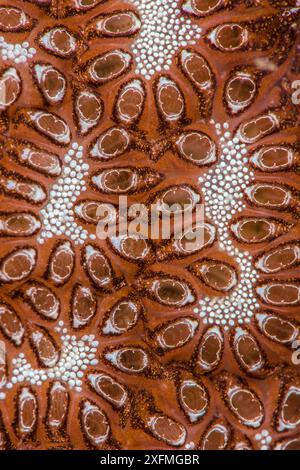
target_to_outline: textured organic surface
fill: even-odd
[[[294,352],[300,345],[300,257],[299,106],[292,97],[300,74],[299,24],[300,5],[298,0],[8,0],[0,3],[0,128],[1,132],[0,191],[0,449],[46,449],[300,449],[300,370]],[[118,203],[119,195],[128,196],[128,202],[205,204],[205,227],[194,225],[192,230],[204,229],[204,244],[187,248],[187,235],[180,240],[154,241],[133,237],[112,236],[107,240],[96,239],[97,207]]]

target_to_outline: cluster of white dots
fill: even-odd
[[[36,54],[36,50],[34,47],[30,47],[30,44],[26,41],[21,44],[17,43],[16,44],[8,43],[5,41],[4,37],[0,36],[0,53],[3,60],[11,60],[17,63],[24,63],[31,58]]]
[[[195,448],[195,443],[192,441],[190,442],[185,445],[185,449],[190,450],[196,449]]]
[[[12,359],[12,363],[13,367],[12,374],[10,381],[5,385],[7,389],[12,389],[15,384],[20,383],[27,383],[32,385],[41,386],[46,381],[50,379],[57,379],[66,383],[71,389],[75,389],[78,392],[82,391],[82,381],[85,371],[90,365],[94,366],[98,364],[96,357],[97,349],[99,344],[94,335],[86,335],[79,339],[74,335],[69,335],[67,328],[64,327],[64,322],[61,320],[55,330],[60,333],[62,347],[59,361],[54,367],[46,369],[34,369],[30,363],[26,359],[24,353],[21,352],[16,358]],[[4,399],[5,393],[1,392]]]
[[[83,161],[83,147],[74,142],[64,157],[64,165],[62,174],[52,187],[50,193],[49,201],[45,208],[40,211],[43,218],[43,228],[36,240],[41,244],[47,239],[62,235],[66,236],[77,244],[83,244],[88,237],[94,238],[94,235],[89,235],[88,231],[76,223],[74,216],[73,207],[75,202],[82,191],[86,190],[84,179],[88,173],[89,165]]]
[[[212,120],[211,124],[215,126],[217,134],[220,138],[221,154],[218,164],[207,172],[204,177],[198,178],[204,194],[205,208],[205,213],[208,219],[212,220],[217,225],[221,251],[225,251],[235,258],[240,269],[239,283],[236,289],[226,297],[205,297],[199,301],[200,307],[195,309],[195,313],[199,313],[205,324],[215,324],[224,326],[225,330],[237,324],[249,323],[255,311],[259,306],[253,290],[253,285],[259,275],[252,265],[252,256],[247,252],[242,252],[233,246],[233,242],[229,233],[229,225],[234,215],[244,209],[245,205],[242,200],[243,193],[250,181],[254,180],[254,174],[248,167],[247,149],[245,144],[240,142],[238,138],[233,136],[229,130],[229,124],[225,123],[222,125]]]
[[[269,433],[268,430],[262,430],[261,433],[257,433],[255,436],[255,440],[260,443],[260,450],[269,450],[272,442],[272,438]]]
[[[169,70],[174,55],[180,47],[190,44],[196,44],[196,40],[200,38],[201,29],[198,25],[192,24],[191,19],[183,17],[179,8],[179,4],[178,0],[130,0],[133,5],[137,8],[141,18],[142,25],[140,33],[132,48],[136,62],[136,74],[142,74],[148,80],[157,72],[165,71]]]

